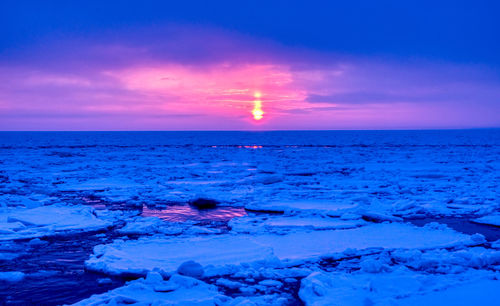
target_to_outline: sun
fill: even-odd
[[[262,107],[262,103],[260,99],[262,95],[261,94],[260,92],[256,92],[255,91],[254,96],[256,100],[254,100],[254,107],[252,111],[252,113],[254,120],[258,121],[262,119],[263,119],[264,111],[263,113]]]
[[[254,119],[257,120],[257,121],[262,119],[263,117],[264,112],[260,109],[254,109],[252,112]]]

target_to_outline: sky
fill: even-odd
[[[500,126],[500,3],[495,1],[242,1],[18,1],[4,0],[0,2],[0,130],[272,130],[484,128]]]

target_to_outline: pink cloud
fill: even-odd
[[[261,42],[218,31],[194,31],[189,28],[179,32],[171,31],[163,43],[154,44],[134,42],[127,44],[125,40],[105,42],[80,41],[64,44],[61,58],[48,56],[38,61],[34,59],[6,64],[0,68],[0,130],[185,130],[208,129],[244,130],[266,129],[423,128],[499,126],[499,79],[486,68],[472,65],[453,65],[421,61],[391,62],[373,58],[349,58],[289,48],[272,44],[268,47]],[[252,119],[256,92],[261,93],[260,100],[264,118],[257,122]]]

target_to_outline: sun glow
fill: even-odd
[[[260,109],[254,109],[252,112],[253,116],[255,120],[261,120],[263,117],[264,112]]]
[[[262,109],[262,103],[260,99],[261,97],[261,93],[259,92],[255,92],[254,96],[256,99],[254,102],[254,107],[252,111],[252,113],[254,120],[258,121],[262,119],[264,114],[263,110]]]

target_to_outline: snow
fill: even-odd
[[[182,263],[191,260],[196,261],[203,266],[214,265],[218,266],[229,265],[237,265],[242,262],[252,262],[259,259],[264,259],[268,256],[272,256],[272,251],[270,247],[259,244],[249,237],[226,235],[221,235],[213,237],[167,238],[160,237],[142,238],[135,240],[118,240],[108,245],[99,245],[94,248],[94,254],[86,262],[87,269],[112,274],[127,274],[144,275],[149,271],[156,269],[165,274],[173,274]]]
[[[289,216],[285,217],[281,216],[253,216],[249,217],[245,217],[235,218],[230,221],[229,225],[234,232],[248,233],[263,232],[281,232],[302,229],[318,230],[339,229],[345,229],[358,227],[366,224],[367,223],[358,217],[358,219],[345,220],[338,218],[315,216]]]
[[[306,305],[316,306],[325,305],[426,305],[427,300],[432,305],[468,305],[475,304],[479,301],[493,301],[491,297],[481,297],[491,295],[500,288],[500,273],[485,271],[469,270],[463,273],[445,275],[441,274],[431,275],[412,271],[405,268],[400,268],[394,271],[375,274],[358,272],[348,273],[333,272],[329,273],[321,272],[315,272],[302,280],[299,296]],[[466,289],[473,289],[466,294],[453,295],[457,292]],[[456,298],[461,296],[465,298],[461,300]],[[496,302],[484,305],[492,305]],[[478,301],[473,299],[479,297]]]
[[[141,303],[243,305],[296,303],[296,287],[300,283],[300,297],[308,305],[334,304],[432,305],[444,300],[448,304],[496,303],[493,292],[497,291],[500,266],[500,240],[489,243],[479,234],[465,235],[434,222],[420,228],[404,222],[415,217],[461,219],[466,233],[469,219],[477,223],[500,226],[500,187],[498,183],[500,144],[498,131],[370,132],[185,133],[61,134],[4,136],[0,141],[0,264],[8,270],[27,271],[22,263],[37,261],[37,250],[50,249],[61,235],[98,231],[100,235],[90,235],[98,245],[85,256],[87,269],[110,275],[94,280],[100,288],[115,283],[113,275],[139,278],[113,290],[82,301],[82,305]],[[13,286],[8,282],[23,279],[16,284],[44,292],[43,287],[31,288],[33,278],[47,277],[52,272],[1,272],[2,286]],[[199,211],[187,203],[199,195],[221,202],[218,209]],[[66,288],[58,273],[49,276]],[[86,238],[75,236],[73,243],[87,243]],[[81,261],[76,268],[83,271]]]
[[[306,259],[311,257],[335,255],[348,249],[357,249],[359,250],[373,248],[405,248],[424,249],[450,247],[465,244],[475,244],[468,235],[461,234],[449,229],[444,229],[436,230],[417,227],[407,224],[383,223],[385,224],[374,224],[352,229],[330,231],[294,232],[290,234],[277,236],[269,235],[255,236],[255,239],[261,243],[272,246],[276,256],[281,259]]]
[[[166,282],[158,272],[149,272],[146,278],[141,278],[127,283],[126,285],[99,295],[94,295],[73,305],[77,306],[112,305],[128,305],[132,304],[147,305],[173,305],[208,306],[213,305],[221,306],[254,305],[286,305],[289,300],[285,297],[275,294],[264,294],[257,296],[241,296],[234,298],[221,294],[215,285],[211,285],[199,280],[189,277],[176,274],[172,275]],[[235,289],[239,283],[223,279],[219,279],[216,285]],[[262,281],[268,286],[279,286],[278,282],[270,280],[268,281]]]
[[[407,224],[385,223],[373,224],[353,229],[314,231],[294,231],[283,235],[264,234],[246,235],[242,234],[236,235],[227,234],[204,237],[166,238],[159,236],[134,240],[119,240],[107,245],[99,245],[94,248],[94,253],[86,263],[87,269],[112,274],[132,274],[143,275],[155,269],[166,274],[174,273],[179,265],[186,261],[193,260],[205,267],[210,265],[217,267],[242,264],[268,260],[274,256],[281,260],[304,260],[330,256],[335,256],[349,249],[386,249],[403,248],[424,249],[439,248],[477,244],[470,236],[458,233],[448,228],[433,229],[426,227],[418,227]]]
[[[239,282],[233,281],[224,278],[221,278],[217,279],[216,283],[218,286],[222,286],[231,289],[237,289],[245,286],[244,284]]]
[[[220,296],[215,286],[207,284],[196,279],[176,274],[171,277],[168,281],[164,281],[161,275],[155,272],[150,272],[145,279],[140,279],[129,282],[124,286],[99,295],[95,295],[73,305],[85,306],[109,304],[120,305],[138,304],[149,305],[216,305],[217,297]]]
[[[341,263],[331,272],[315,271],[301,281],[300,297],[306,305],[424,305],[415,301],[431,299],[436,296],[442,305],[455,305],[453,296],[456,288],[478,288],[473,292],[469,292],[468,298],[464,298],[460,304],[468,305],[476,297],[487,293],[492,287],[500,288],[500,275],[499,270],[500,256],[495,250],[482,247],[468,247],[465,246],[453,249],[435,249],[429,250],[399,249],[366,256]],[[362,268],[353,271],[352,265]],[[437,301],[429,301],[434,305]],[[484,284],[484,290],[479,288]],[[479,301],[489,299],[479,298]]]
[[[4,210],[0,214],[0,241],[7,240],[34,238],[44,237],[77,232],[84,232],[102,230],[110,227],[114,224],[109,220],[98,217],[93,208],[86,206],[81,206],[77,205],[73,206],[51,205],[49,206],[42,206],[30,209],[20,208],[12,208]]]
[[[289,201],[267,202],[261,202],[253,203],[245,205],[245,209],[258,212],[292,213],[298,211],[316,212],[325,213],[331,215],[337,216],[344,211],[355,208],[357,205],[353,204],[343,203],[338,203],[334,201],[316,200],[309,200],[305,201]]]
[[[424,305],[429,306],[454,305],[461,305],[465,306],[472,305],[494,305],[498,304],[498,296],[491,293],[496,292],[500,289],[500,283],[499,276],[496,276],[496,279],[484,279],[474,282],[469,282],[465,281],[452,287],[439,291],[428,292],[422,295],[413,295],[399,301],[401,305]]]

